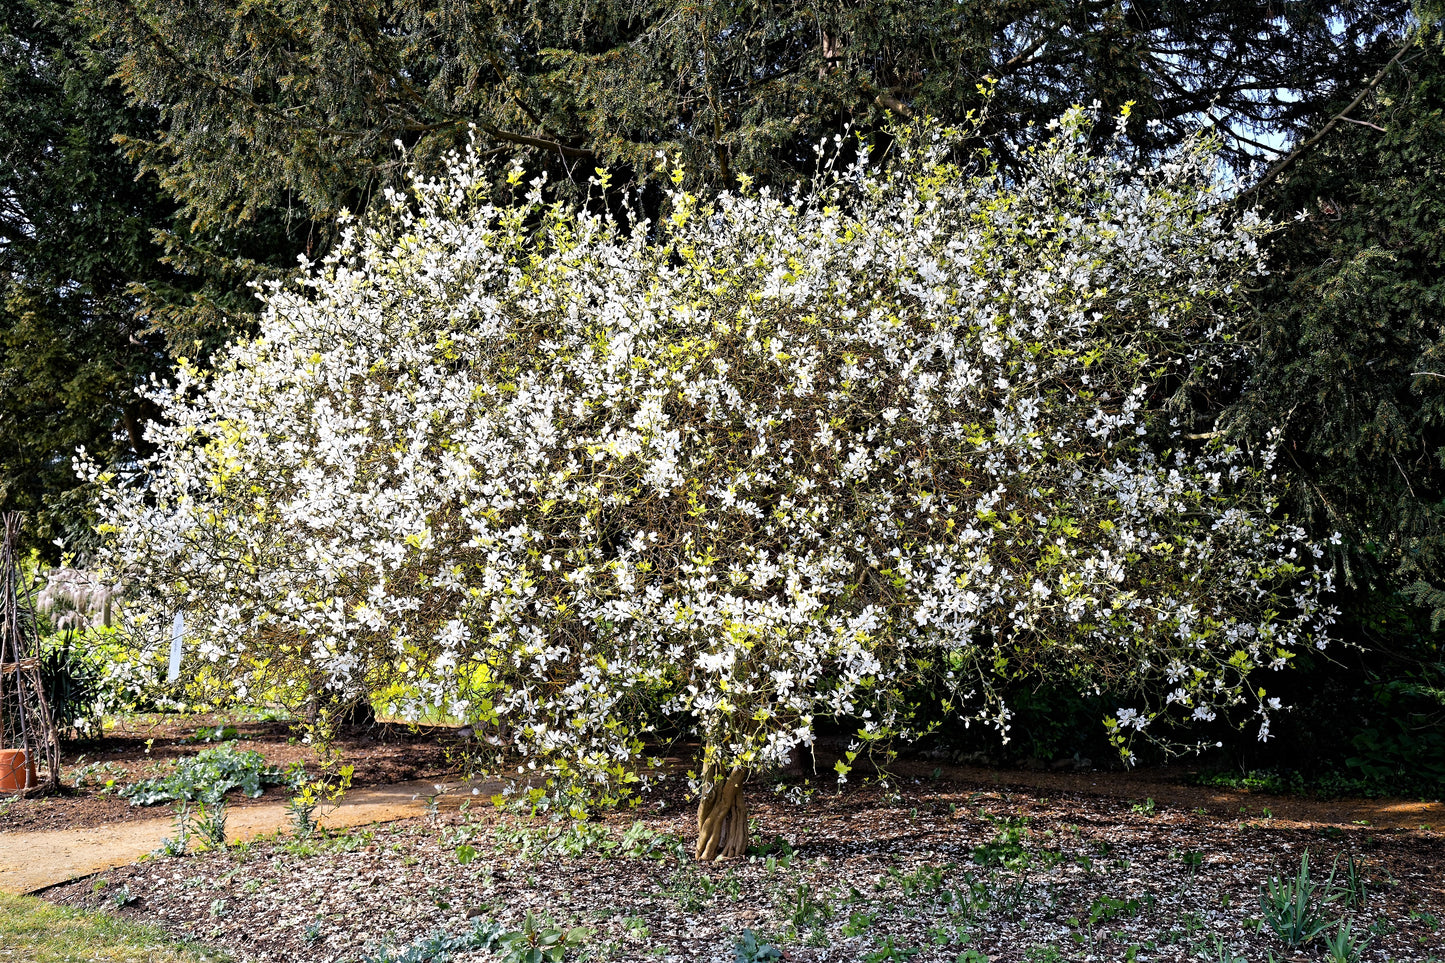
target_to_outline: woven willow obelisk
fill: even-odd
[[[3,543],[0,547],[0,750],[24,751],[23,766],[25,770],[45,768],[44,785],[52,790],[59,787],[59,747],[43,686],[40,668],[40,644],[38,624],[30,593],[22,583],[18,545],[21,522],[19,513],[5,513],[0,519],[3,530]],[[22,775],[21,782],[25,790],[39,789]]]

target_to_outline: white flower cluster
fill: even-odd
[[[1008,727],[999,684],[1041,675],[1108,690],[1168,693],[1110,721],[1121,741],[1167,707],[1197,718],[1262,695],[1244,688],[1245,675],[1322,639],[1328,578],[1299,530],[1274,519],[1268,465],[1251,466],[1236,451],[1175,440],[1167,404],[1234,354],[1239,284],[1259,268],[1252,219],[1228,220],[1208,151],[1194,146],[1145,171],[1083,150],[1088,116],[1075,110],[1020,172],[969,174],[950,161],[962,148],[947,136],[899,136],[889,167],[824,174],[806,195],[746,190],[707,201],[677,192],[662,222],[632,224],[543,204],[537,181],[524,201],[498,201],[476,157],[454,157],[447,173],[394,195],[379,225],[350,227],[338,248],[294,284],[269,290],[260,335],[216,357],[208,373],[182,365],[150,435],[160,450],[135,479],[107,479],[108,570],[132,589],[125,606],[139,676],[163,659],[169,613],[184,609],[195,676],[251,691],[282,684],[394,692],[403,715],[438,707],[482,722],[504,720],[557,803],[614,798],[648,776],[647,727],[670,716],[699,738],[713,766],[771,765],[812,740],[816,718],[860,719],[864,741],[907,730],[909,692],[930,691],[955,711]]]

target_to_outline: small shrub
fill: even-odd
[[[1410,913],[1409,917],[1412,922],[1421,922],[1433,932],[1440,927],[1440,919],[1435,915],[1429,911],[1415,910]]]
[[[302,840],[310,838],[316,830],[315,813],[317,806],[316,800],[299,795],[289,800],[287,804],[287,812],[290,819],[295,838]]]
[[[988,816],[998,829],[994,839],[972,849],[972,861],[981,866],[1000,866],[1013,870],[1024,868],[1029,864],[1031,858],[1022,841],[1029,834],[1027,818],[999,817]]]
[[[1356,934],[1348,921],[1341,921],[1338,928],[1333,935],[1324,937],[1323,941],[1326,957],[1332,963],[1358,963],[1363,952],[1371,941],[1371,937]]]
[[[604,856],[612,854],[618,847],[618,841],[613,839],[606,826],[579,822],[569,826],[558,834],[551,847],[559,854],[570,857],[576,857],[591,853]]]
[[[537,917],[529,910],[524,919],[520,930],[503,933],[496,937],[497,957],[501,963],[561,963],[569,949],[580,946],[591,933],[584,927],[564,929],[551,925],[551,921]]]
[[[1155,801],[1150,797],[1141,802],[1134,802],[1131,806],[1131,811],[1136,814],[1143,815],[1147,817],[1153,817],[1157,811]]]
[[[93,738],[101,735],[101,696],[104,667],[78,639],[75,632],[65,632],[56,639],[48,640],[42,648],[39,664],[40,676],[53,723],[60,734],[80,738]]]
[[[1356,908],[1363,906],[1368,896],[1367,884],[1363,874],[1364,864],[1352,854],[1347,856],[1342,868],[1337,858],[1333,865],[1327,885],[1347,907]]]
[[[662,860],[670,858],[680,859],[687,853],[682,839],[673,834],[655,831],[640,821],[635,821],[621,837],[619,851],[621,856],[630,859],[649,859]]]
[[[921,952],[919,948],[908,948],[896,946],[891,935],[885,938],[883,945],[876,950],[863,954],[863,960],[867,963],[906,963]]]
[[[199,836],[210,848],[224,848],[226,841],[225,831],[228,813],[224,797],[217,796],[199,804],[192,818],[192,824],[195,835]]]
[[[226,742],[180,761],[169,775],[143,780],[117,790],[119,794],[129,799],[132,806],[146,806],[181,800],[189,802],[215,799],[238,787],[246,796],[259,797],[268,785],[292,785],[296,775],[267,764],[261,753],[253,750],[238,750],[234,742]]]
[[[826,901],[818,899],[813,890],[806,882],[798,881],[791,890],[784,889],[780,894],[780,902],[787,911],[789,920],[795,933],[820,925],[832,917],[833,909]]]
[[[176,805],[174,818],[175,826],[175,836],[163,838],[155,854],[170,857],[185,856],[189,850],[189,841],[192,834],[191,813],[188,802],[181,800]]]
[[[193,734],[181,741],[187,743],[218,743],[239,739],[239,733],[236,727],[231,725],[218,725],[211,727],[201,727]]]
[[[897,884],[903,896],[907,898],[923,895],[935,895],[942,889],[946,870],[953,868],[949,867],[937,867],[921,866],[909,873],[903,873],[896,869],[889,869],[884,877]]]
[[[1138,914],[1142,905],[1139,899],[1131,898],[1126,900],[1105,896],[1094,900],[1089,909],[1087,916],[1088,923],[1092,927],[1102,922],[1107,923],[1122,917],[1132,918]]]

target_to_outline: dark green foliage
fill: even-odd
[[[1260,294],[1264,339],[1242,413],[1255,427],[1282,426],[1296,509],[1323,531],[1338,530],[1346,537],[1340,561],[1349,580],[1364,585],[1377,578],[1418,578],[1437,585],[1445,558],[1445,304],[1445,79],[1439,49],[1427,45],[1414,55],[1357,116],[1296,166],[1270,200],[1280,215],[1304,214],[1274,243],[1274,280]]]
[[[742,934],[734,943],[734,960],[738,963],[765,963],[784,959],[783,954],[776,946],[759,940],[757,934],[751,929],[744,929]]]
[[[161,352],[159,339],[148,336],[128,288],[133,280],[157,273],[147,218],[156,196],[135,181],[133,168],[109,140],[124,103],[119,91],[104,89],[100,76],[75,56],[59,4],[30,0],[6,5],[0,15],[0,504],[35,516],[25,531],[34,544],[83,530],[84,506],[66,495],[76,489],[70,459],[81,444],[111,464],[136,455],[147,408],[133,391],[154,367]]]
[[[1342,585],[1338,636],[1363,648],[1306,660],[1305,672],[1270,689],[1297,707],[1275,730],[1282,749],[1244,749],[1253,765],[1275,764],[1274,754],[1295,755],[1365,780],[1437,795],[1444,784],[1445,660],[1440,625],[1445,577],[1445,56],[1436,38],[1411,48],[1371,96],[1275,184],[1264,201],[1289,225],[1273,242],[1273,275],[1258,293],[1262,345],[1241,398],[1220,424],[1255,439],[1274,428],[1283,430],[1281,467],[1290,485],[1288,509],[1322,537],[1342,534],[1334,555]]]
[[[502,928],[494,921],[478,918],[473,923],[470,929],[458,934],[453,934],[444,929],[438,929],[396,950],[384,945],[379,949],[362,956],[362,963],[447,963],[458,953],[474,950],[490,949],[497,944]]]
[[[1233,750],[1251,768],[1260,766],[1299,770],[1299,783],[1309,791],[1324,795],[1406,795],[1431,798],[1445,798],[1445,704],[1439,691],[1422,682],[1441,677],[1439,665],[1388,660],[1377,649],[1341,655],[1338,661],[1317,660],[1291,676],[1284,690],[1295,708],[1280,719],[1276,741],[1268,745],[1234,745]],[[1416,650],[1428,653],[1430,642],[1417,639]],[[1413,650],[1394,640],[1405,656]]]
[[[1024,842],[1029,833],[1028,824],[1029,820],[1025,817],[986,817],[995,824],[997,831],[993,839],[973,848],[971,856],[974,863],[983,866],[999,866],[1011,869],[1017,869],[1027,865],[1030,857]]]
[[[814,169],[813,145],[849,126],[875,130],[890,116],[958,121],[984,104],[981,86],[998,85],[987,123],[995,150],[1004,159],[1070,104],[1098,101],[1110,112],[1133,100],[1144,147],[1176,142],[1212,107],[1235,157],[1250,155],[1259,130],[1287,130],[1309,116],[1318,99],[1352,88],[1379,63],[1378,33],[1404,24],[1409,3],[1296,2],[1280,7],[1234,1],[1080,4],[1054,0],[960,3],[949,0],[850,4],[564,0],[340,0],[322,5],[300,0],[86,0],[84,10],[106,41],[124,50],[118,72],[135,102],[161,111],[160,134],[128,142],[200,226],[248,223],[270,211],[291,211],[321,228],[338,208],[359,209],[398,169],[398,140],[424,165],[474,132],[500,156],[529,148],[557,183],[584,182],[598,166],[646,181],[679,160],[695,182],[726,186],[742,176],[781,185]]]
[[[235,330],[254,299],[244,285],[264,272],[243,260],[247,250],[270,243],[265,237],[242,244],[235,235],[208,232],[204,237],[177,220],[177,206],[159,191],[154,178],[142,178],[113,137],[153,131],[156,114],[127,106],[123,90],[107,78],[116,65],[113,53],[90,47],[68,4],[57,0],[17,0],[0,7],[0,507],[31,513],[26,538],[54,558],[53,538],[64,537],[71,548],[84,550],[90,535],[87,494],[74,477],[71,458],[82,445],[104,464],[124,467],[146,451],[143,428],[153,409],[136,391],[155,372],[169,370],[168,345],[155,325],[183,315],[186,323],[174,327],[179,352],[192,354]],[[158,231],[165,233],[171,256],[152,237]]]
[[[1112,760],[1117,754],[1100,731],[1099,721],[1128,699],[1117,694],[1083,695],[1066,686],[1019,687],[1008,704],[1013,712],[1008,749],[1020,761],[1047,761],[1068,760],[1074,757],[1094,759],[1102,763]],[[1138,751],[1148,753],[1142,746]]]
[[[1371,783],[1392,786],[1394,791],[1414,785],[1437,796],[1445,793],[1445,696],[1440,689],[1414,682],[1419,672],[1402,679],[1375,680],[1370,689],[1376,704],[1364,724],[1351,738],[1351,747],[1356,753],[1346,759],[1346,765]]]
[[[40,674],[53,725],[61,735],[97,735],[92,730],[95,718],[95,707],[104,670],[76,639],[74,633],[65,633],[44,644],[40,659]]]
[[[519,930],[500,933],[495,938],[498,963],[561,963],[570,951],[581,946],[591,933],[586,928],[578,927],[566,929],[555,926],[549,917],[539,917],[528,909]]]
[[[1325,796],[1402,796],[1445,799],[1445,707],[1421,680],[1440,676],[1440,668],[1410,655],[1429,652],[1431,640],[1402,633],[1359,648],[1337,646],[1299,659],[1290,671],[1273,674],[1261,682],[1290,708],[1272,719],[1272,739],[1261,743],[1252,734],[1218,723],[1200,733],[1205,742],[1224,744],[1199,760],[1206,784]],[[1352,592],[1342,596],[1347,618],[1361,605]],[[1340,631],[1359,630],[1359,621],[1349,621]]]
[[[1304,945],[1324,933],[1331,924],[1327,908],[1340,897],[1331,879],[1324,883],[1311,878],[1309,870],[1308,851],[1302,857],[1299,871],[1293,878],[1286,876],[1271,876],[1262,889],[1259,900],[1262,921],[1292,949]]]
[[[928,693],[920,691],[915,695],[921,706],[917,722],[923,730],[935,732],[929,740],[961,761],[984,758],[1014,765],[1033,765],[1056,762],[1061,768],[1085,759],[1102,766],[1117,764],[1118,754],[1098,722],[1133,697],[1123,693],[1081,694],[1072,685],[1044,684],[1026,680],[1001,689],[1001,696],[1011,712],[1008,743],[1000,745],[998,733],[987,727],[957,725],[950,713],[931,701]],[[1135,750],[1143,763],[1155,761],[1154,746],[1142,745]]]

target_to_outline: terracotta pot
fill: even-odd
[[[33,761],[28,760],[26,751],[18,749],[0,749],[0,793],[17,792],[32,788],[39,783]]]

